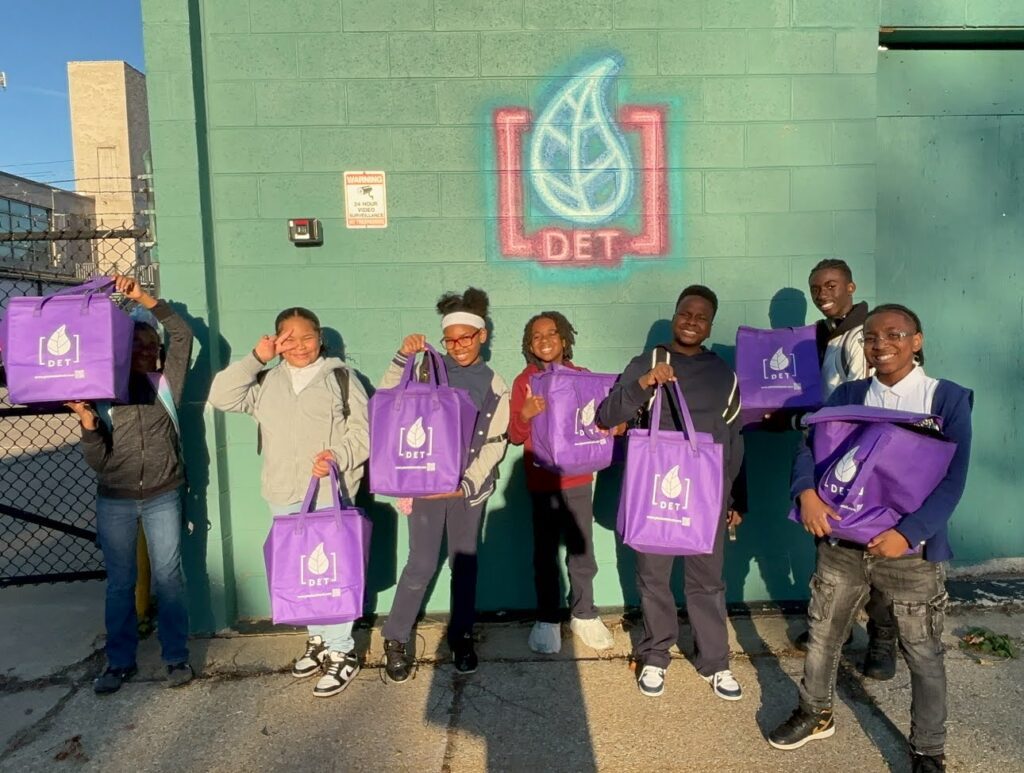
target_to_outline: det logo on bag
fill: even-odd
[[[80,336],[76,334],[68,335],[66,324],[62,324],[48,336],[40,336],[38,342],[38,365],[50,369],[63,368],[80,362]],[[71,374],[65,374],[51,375],[39,374],[33,377],[39,379],[63,377],[71,376],[79,379],[85,376],[83,371],[78,370]]]
[[[781,346],[771,357],[762,360],[762,370],[765,382],[790,382],[797,377],[796,354],[792,352],[786,353]],[[790,389],[799,388],[790,383],[785,384],[767,385],[763,388],[783,388]]]
[[[320,542],[307,558],[306,554],[300,557],[300,581],[302,585],[311,588],[317,588],[337,584],[337,555],[333,550],[328,554],[324,548],[324,543]],[[329,595],[335,597],[340,596],[342,588],[338,587],[325,593],[309,594],[300,594],[298,598],[311,598]],[[331,576],[325,576],[329,570],[331,571]]]
[[[663,512],[675,512],[688,509],[691,483],[691,478],[680,478],[679,465],[674,465],[665,475],[657,474],[653,475],[651,502],[652,506]],[[691,525],[689,516],[668,517],[664,515],[647,514],[648,519],[669,521],[686,526]]]
[[[423,427],[423,416],[418,416],[410,427],[401,426],[399,430],[398,457],[403,460],[423,459],[433,455],[433,427]],[[410,469],[426,469],[431,471],[435,468],[432,462],[425,467],[414,467]]]
[[[865,486],[853,487],[849,486],[856,478],[861,462],[856,458],[861,446],[855,445],[831,466],[823,477],[821,485],[827,492],[831,494],[841,510],[848,510],[855,513],[860,511],[863,507],[862,499],[865,491]]]

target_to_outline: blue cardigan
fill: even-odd
[[[939,380],[933,399],[932,414],[941,417],[943,435],[958,444],[946,476],[916,512],[906,514],[895,528],[905,537],[911,546],[924,544],[924,558],[935,563],[953,558],[948,537],[948,522],[964,491],[968,469],[972,434],[971,413],[973,406],[973,392],[951,381]],[[807,437],[798,450],[793,469],[791,492],[794,501],[804,490],[816,488],[813,455]],[[863,405],[872,379],[868,378],[845,383],[836,388],[827,401],[825,406]]]

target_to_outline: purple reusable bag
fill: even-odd
[[[79,286],[71,287],[46,297],[23,296],[11,298],[0,328],[0,349],[2,353],[10,402],[16,404],[46,403],[79,400],[127,401],[134,324],[130,317],[112,302],[109,295],[113,287],[113,279],[99,277]]]
[[[938,425],[939,419],[933,416],[873,407],[853,405],[824,408],[804,418],[811,430],[810,439],[814,460],[818,495],[843,518],[839,521],[830,521],[832,536],[865,545],[880,533],[897,525],[903,515],[917,511],[946,475],[957,445],[946,439],[938,431],[920,427],[921,423]],[[790,519],[799,522],[799,515],[795,507],[790,514]]]
[[[736,369],[741,399],[741,418],[745,426],[760,424],[765,414],[782,408],[799,408],[814,409],[822,405],[822,384],[817,352],[815,325],[765,330],[743,326],[738,327],[736,338]]]
[[[612,464],[614,437],[595,426],[596,409],[610,392],[616,380],[615,375],[575,370],[558,364],[554,364],[543,372],[530,376],[532,394],[545,398],[547,408],[531,420],[532,449],[539,464],[561,475],[578,475],[595,472]]]
[[[330,508],[312,511],[320,479],[312,478],[300,512],[296,514],[275,516],[270,532],[263,545],[273,622],[297,625],[324,625],[354,621],[362,616],[366,571],[369,553],[372,525],[361,509],[343,506],[340,499],[337,467],[332,464],[329,472],[334,504]]]
[[[617,530],[625,543],[638,552],[673,555],[709,554],[713,551],[716,534],[723,520],[724,472],[722,447],[709,433],[697,433],[681,390],[675,381],[657,389],[651,410],[650,430],[632,429],[628,432],[625,471],[617,519]],[[669,388],[675,396],[686,432],[659,429],[662,393]]]
[[[454,492],[459,487],[465,467],[478,412],[467,391],[449,386],[446,369],[440,355],[428,344],[425,355],[431,376],[427,384],[414,380],[415,357],[408,357],[401,382],[396,387],[377,390],[369,400],[370,452],[369,474],[371,490],[375,493],[401,497],[412,497]]]

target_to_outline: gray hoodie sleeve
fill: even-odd
[[[250,353],[240,360],[230,365],[215,376],[212,382],[208,399],[209,404],[216,409],[227,412],[238,412],[252,415],[255,411],[256,397],[259,391],[257,376],[264,366],[254,354]]]
[[[507,432],[509,421],[509,404],[510,394],[507,386],[501,377],[494,373],[491,389],[500,398],[487,430],[487,440],[475,458],[466,468],[460,486],[464,494],[469,498],[476,497],[504,456],[507,446]]]

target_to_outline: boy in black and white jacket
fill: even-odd
[[[722,359],[701,345],[709,336],[719,301],[709,288],[695,284],[683,290],[677,302],[673,323],[673,341],[655,351],[656,365],[648,352],[633,358],[598,411],[598,424],[608,428],[633,419],[647,407],[658,385],[678,380],[698,432],[708,433],[722,446],[724,469],[723,492],[728,494],[739,472],[744,454],[739,419],[740,401],[735,373]],[[722,577],[725,531],[742,519],[730,506],[726,495],[712,553],[685,557],[685,596],[696,649],[695,664],[700,675],[710,683],[716,695],[727,700],[739,700],[743,692],[730,671],[724,583]],[[636,552],[637,579],[644,621],[644,635],[633,651],[640,693],[653,697],[662,694],[670,648],[678,639],[678,615],[669,581],[675,556]],[[663,402],[661,418],[661,427],[681,428],[669,401]]]

